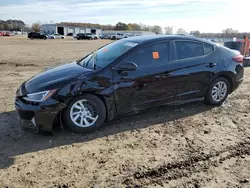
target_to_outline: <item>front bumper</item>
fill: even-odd
[[[23,130],[31,132],[37,132],[35,133],[42,132],[52,132],[52,129],[54,121],[59,112],[67,105],[62,104],[57,101],[52,99],[48,99],[48,100],[40,104],[30,104],[22,99],[18,97],[15,100],[15,106],[18,116],[19,117],[21,126]]]

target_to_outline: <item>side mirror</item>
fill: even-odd
[[[113,70],[118,71],[133,71],[137,69],[137,65],[133,62],[129,61],[124,61],[126,62],[123,62],[114,67],[113,66]]]

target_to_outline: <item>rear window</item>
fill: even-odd
[[[204,55],[203,44],[198,42],[186,41],[177,41],[175,42],[176,50],[177,59],[184,59],[189,58],[202,56]]]

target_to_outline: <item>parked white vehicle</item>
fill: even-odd
[[[98,36],[94,34],[90,33],[86,33],[86,35],[91,37],[93,40],[98,39]]]
[[[129,35],[121,33],[116,33],[118,34],[112,35],[109,37],[113,40],[116,40],[126,38],[130,37],[129,36]]]
[[[55,33],[56,34],[49,35],[48,38],[51,39],[62,39],[66,38],[62,35]]]

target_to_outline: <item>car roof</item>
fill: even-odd
[[[146,43],[159,42],[165,40],[191,40],[196,41],[203,42],[214,45],[214,43],[208,40],[203,39],[192,36],[182,35],[146,35],[144,36],[140,36],[130,37],[122,40],[124,40],[131,41],[139,43]]]

